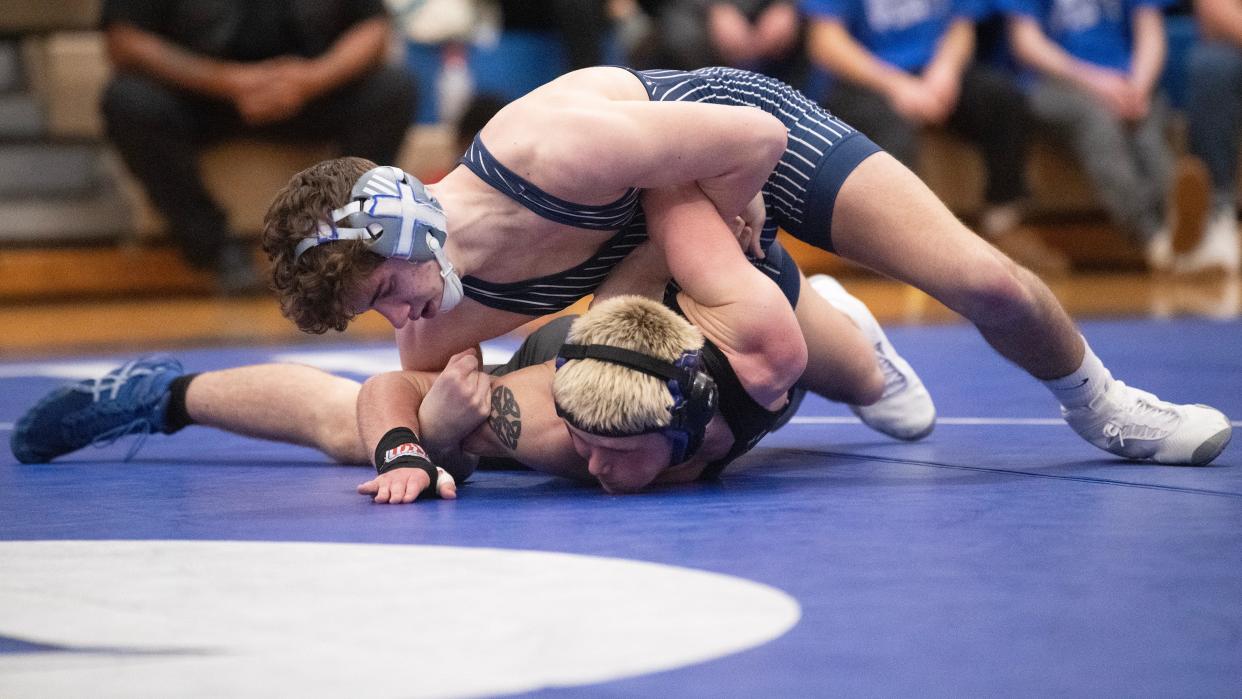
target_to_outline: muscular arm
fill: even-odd
[[[723,221],[717,216],[710,202],[692,185],[644,192],[644,206],[647,212],[650,240],[663,250],[670,272],[683,290],[678,300],[688,318],[728,356],[748,392],[761,404],[769,406],[781,400],[805,368],[808,353],[793,310],[777,285],[747,261]]]
[[[594,481],[587,470],[586,464],[576,452],[564,423],[556,414],[551,389],[554,373],[553,362],[548,362],[519,370],[493,380],[487,421],[462,441],[462,448],[475,455],[512,458],[542,473],[580,480]]]
[[[408,323],[395,333],[403,370],[437,371],[443,368],[451,356],[463,350],[476,347],[481,343],[509,332],[532,320],[531,316],[486,307],[468,298],[450,313]]]
[[[552,191],[566,191],[600,202],[618,196],[626,187],[655,188],[695,182],[717,209],[717,216],[728,221],[742,213],[770,175],[786,148],[787,130],[780,120],[755,107],[688,102],[657,102],[609,99],[579,91],[568,91],[562,95],[552,95],[510,114],[540,124],[541,132],[558,134],[558,138],[545,138],[539,147],[540,174],[546,176]]]
[[[414,429],[432,462],[448,471],[457,482],[471,475],[480,456],[512,458],[550,475],[590,480],[585,463],[576,453],[563,422],[556,416],[551,394],[553,370],[550,362],[522,369],[496,379],[480,373],[474,358],[465,353],[453,358],[444,372],[393,372],[372,377],[364,385],[358,397],[358,429],[366,448],[373,453],[383,435],[395,426]],[[429,484],[428,478],[416,470],[389,472],[359,487],[360,493],[376,495],[377,502],[411,502],[419,490]]]
[[[592,306],[608,298],[621,295],[640,295],[662,301],[664,292],[670,279],[670,275],[661,250],[648,240],[629,253],[617,266],[612,269],[603,283],[596,289],[592,301]]]
[[[449,472],[457,482],[463,481],[473,472],[477,459],[462,452],[458,440],[437,438],[434,426],[424,425],[420,415],[420,409],[437,376],[431,372],[393,372],[373,376],[365,382],[358,396],[357,411],[359,434],[369,454],[373,453],[384,434],[396,427],[408,427],[418,434],[433,463]]]

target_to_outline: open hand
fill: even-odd
[[[373,502],[381,504],[407,504],[413,502],[430,484],[430,478],[427,473],[418,468],[397,468],[380,475],[373,479],[359,485],[356,490],[360,494],[373,496]],[[441,499],[456,499],[456,484],[452,476],[442,468],[438,468],[437,487],[438,494]]]

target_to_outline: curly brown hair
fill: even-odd
[[[262,246],[271,264],[272,288],[277,292],[283,314],[305,332],[321,334],[331,328],[342,332],[355,315],[345,302],[345,296],[356,289],[383,261],[382,257],[369,251],[362,241],[344,241],[316,246],[308,250],[299,258],[295,258],[295,248],[302,239],[313,236],[320,222],[328,219],[332,211],[348,203],[353,184],[366,172],[376,166],[372,161],[355,157],[345,157],[321,162],[294,175],[286,186],[277,192],[264,218]]]

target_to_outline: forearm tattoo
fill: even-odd
[[[501,443],[511,450],[516,450],[521,433],[521,415],[520,408],[512,391],[504,386],[498,386],[491,393],[491,409],[488,424]]]

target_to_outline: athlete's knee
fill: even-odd
[[[992,325],[1003,325],[1034,316],[1037,311],[1037,296],[1033,286],[1039,282],[1033,274],[998,252],[974,265],[971,274],[964,278],[958,289],[958,304],[955,309],[977,324]]]

